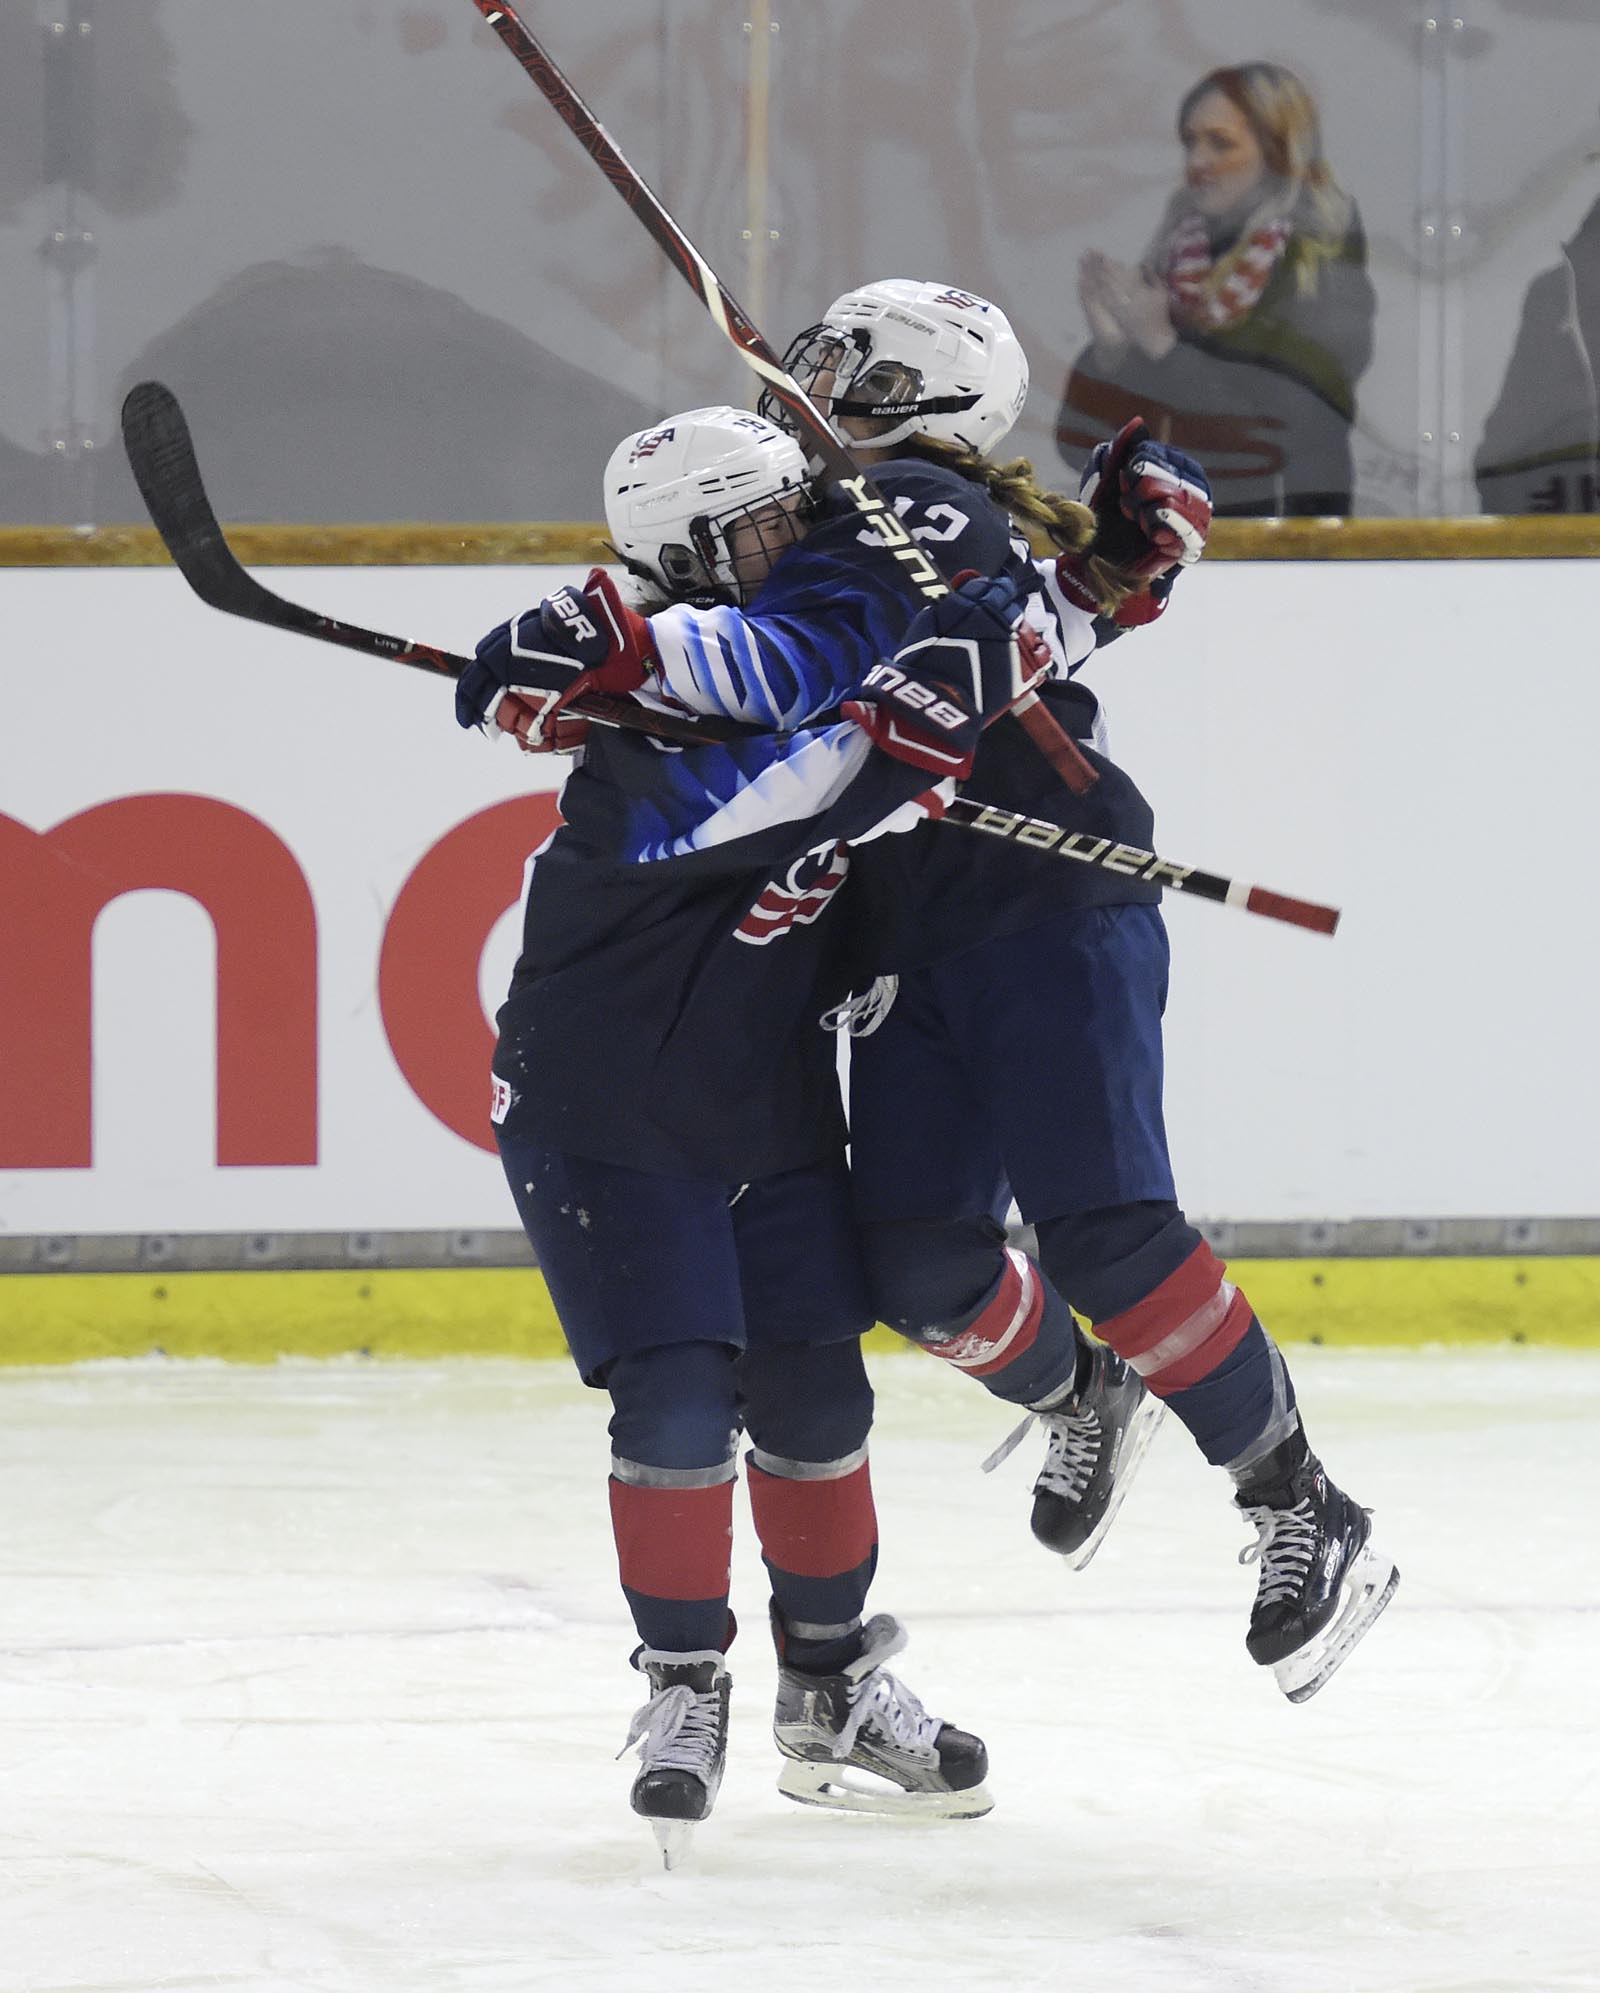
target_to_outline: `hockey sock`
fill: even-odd
[[[1057,1400],[1075,1389],[1082,1345],[1068,1307],[1025,1254],[1011,1247],[1002,1252],[1000,1273],[980,1303],[964,1319],[925,1330],[915,1339],[932,1354],[980,1382],[992,1394],[1010,1403],[1030,1407]]]
[[[882,1220],[862,1226],[862,1246],[878,1318],[908,1339],[974,1377],[994,1395],[1019,1406],[1035,1407],[1070,1394],[1075,1385],[1080,1353],[1088,1354],[1059,1291],[1023,1253],[1007,1248],[1005,1226],[982,1212],[931,1220]]]
[[[640,1638],[646,1647],[666,1653],[725,1649],[729,1636],[729,1596],[734,1462],[703,1470],[654,1469],[614,1457],[609,1500],[621,1583]]]
[[[693,1341],[631,1352],[611,1364],[604,1380],[613,1402],[610,1504],[621,1582],[641,1640],[647,1648],[671,1653],[724,1649],[729,1637],[729,1593],[736,1409],[733,1352],[725,1345]]]
[[[856,1657],[860,1649],[862,1611],[877,1562],[877,1527],[865,1444],[853,1454],[826,1463],[787,1460],[753,1447],[747,1458],[750,1499],[755,1526],[772,1587],[775,1636],[783,1663],[809,1673],[834,1673]]]
[[[1176,1270],[1132,1306],[1096,1324],[1097,1333],[1140,1374],[1150,1391],[1163,1399],[1191,1433],[1207,1459],[1215,1465],[1244,1465],[1281,1442],[1294,1427],[1294,1393],[1281,1355],[1262,1329],[1245,1295],[1224,1277],[1225,1268],[1202,1240]]]
[[[1170,1408],[1192,1433],[1208,1461],[1238,1473],[1282,1442],[1294,1428],[1296,1414],[1293,1388],[1279,1351],[1251,1313],[1245,1334],[1233,1352],[1208,1376],[1190,1388],[1166,1395]]]

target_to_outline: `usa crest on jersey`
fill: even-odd
[[[798,926],[809,925],[818,919],[841,886],[850,867],[850,852],[844,841],[815,847],[796,860],[781,877],[765,886],[736,929],[736,939],[752,945],[764,945]]]

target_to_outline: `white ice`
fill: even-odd
[[[1600,1986],[1600,1558],[1600,1356],[1532,1350],[1384,1355],[1292,1351],[1308,1427],[1336,1478],[1371,1505],[1404,1577],[1391,1611],[1317,1700],[1292,1708],[1241,1646],[1254,1575],[1234,1562],[1248,1536],[1219,1481],[1169,1419],[1098,1561],[1073,1575],[1032,1544],[1025,1525],[1034,1443],[989,1478],[976,1469],[1008,1421],[975,1387],[910,1354],[880,1363],[875,1469],[885,1550],[874,1599],[912,1629],[903,1674],[937,1710],[987,1736],[997,1810],[979,1823],[905,1824],[811,1813],[775,1793],[764,1592],[740,1497],[734,1736],[727,1784],[687,1868],[668,1877],[626,1801],[631,1762],[613,1762],[641,1688],[614,1579],[605,1509],[605,1405],[556,1364],[188,1366],[159,1363],[0,1373],[0,1500],[6,1520],[0,1670],[0,1987],[39,1993],[511,1993],[511,1989],[1027,1989],[1098,1993],[1547,1993]]]

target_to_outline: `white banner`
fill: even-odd
[[[423,674],[226,619],[203,608],[169,570],[0,573],[7,656],[0,696],[0,1232],[38,1233],[501,1228],[515,1223],[487,1132],[489,1023],[514,959],[522,861],[553,823],[552,766],[456,730],[448,686]],[[1211,566],[1185,578],[1164,624],[1118,644],[1096,668],[1117,754],[1154,801],[1163,855],[1345,907],[1333,941],[1214,906],[1168,902],[1174,947],[1167,1101],[1181,1196],[1194,1216],[1217,1219],[1589,1214],[1600,1210],[1600,1093],[1590,1023],[1600,963],[1588,870],[1593,844],[1589,764],[1600,729],[1589,567],[1579,564]],[[268,582],[335,615],[459,649],[569,571],[480,570],[281,571]]]

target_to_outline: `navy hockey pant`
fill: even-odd
[[[1238,1474],[1286,1436],[1294,1424],[1294,1394],[1281,1355],[1176,1202],[1162,1115],[1162,1032],[1168,958],[1164,925],[1155,906],[1078,908],[905,976],[883,1026],[851,1046],[852,1173],[877,1315],[1009,1401],[1044,1408],[1070,1393],[1080,1358],[1070,1310],[1086,1317],[1188,1427],[1208,1459]],[[1038,1235],[1038,1263],[1006,1245],[1002,1222],[1013,1198]]]
[[[580,1373],[612,1396],[610,1504],[622,1586],[642,1643],[663,1653],[724,1649],[732,1634],[728,1597],[737,1438],[745,1430],[751,1509],[772,1586],[779,1642],[794,1666],[828,1672],[859,1652],[861,1615],[876,1562],[877,1534],[866,1449],[873,1404],[859,1339],[872,1320],[841,1165],[818,1166],[738,1187],[671,1179],[503,1140],[501,1159]]]

